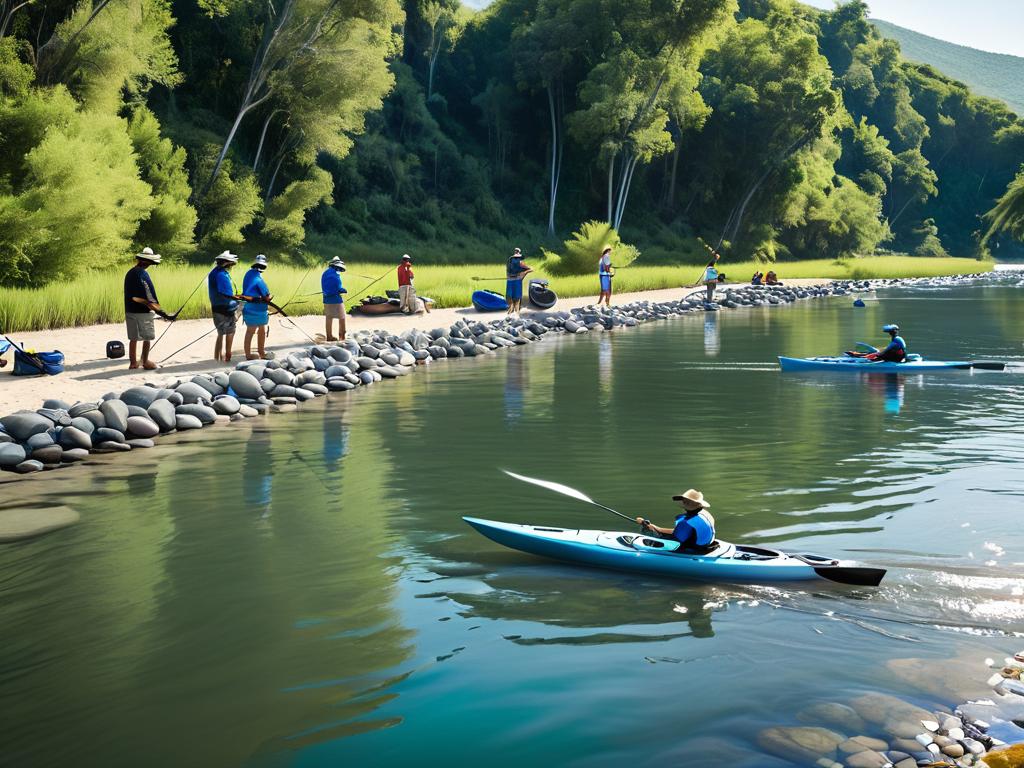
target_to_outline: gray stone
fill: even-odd
[[[42,408],[49,409],[69,411],[71,407],[71,405],[64,401],[59,399],[48,399],[44,401]]]
[[[217,414],[215,410],[209,406],[198,404],[184,404],[175,409],[177,415],[190,415],[195,417],[200,420],[203,424],[211,424],[215,422]]]
[[[361,345],[360,350],[363,356],[372,359],[376,359],[381,356],[381,351],[377,347],[370,345]]]
[[[67,449],[78,448],[89,450],[92,446],[91,431],[88,433],[74,426],[70,426],[62,429],[59,435],[59,441],[61,446]]]
[[[130,388],[121,393],[120,399],[129,406],[135,406],[146,409],[158,398],[158,390],[151,387],[140,386]]]
[[[37,413],[49,419],[55,426],[68,426],[71,422],[70,414],[64,409],[39,408]]]
[[[213,401],[213,407],[216,413],[230,416],[239,412],[241,406],[237,399],[229,395],[224,395],[217,398]]]
[[[219,372],[213,375],[213,382],[221,389],[221,393],[223,393],[229,385],[229,377],[227,373]]]
[[[105,441],[97,444],[93,452],[102,453],[126,452],[131,450],[131,447],[127,442]]]
[[[25,460],[27,455],[23,446],[16,443],[4,443],[0,445],[0,467],[13,467],[19,464]]]
[[[761,731],[757,738],[758,745],[767,752],[782,758],[803,764],[814,764],[820,757],[832,758],[838,745],[845,739],[842,735],[822,728],[812,727],[773,727]]]
[[[340,363],[346,363],[352,358],[352,354],[348,350],[341,347],[334,347],[329,350],[329,357]]]
[[[266,377],[272,381],[276,385],[292,385],[295,377],[290,371],[283,369],[276,369],[266,371]]]
[[[156,445],[152,439],[144,438],[133,438],[126,441],[129,446],[133,449],[143,449],[152,448]]]
[[[88,412],[97,410],[97,404],[90,402],[79,402],[68,409],[69,415],[73,418],[81,416]]]
[[[301,388],[294,388],[294,397],[301,402],[307,401],[315,398],[316,394],[309,390],[299,387]]]
[[[71,448],[69,449],[65,449],[62,455],[62,462],[67,463],[82,461],[88,458],[90,451],[83,448]]]
[[[22,474],[26,474],[43,470],[44,466],[41,461],[29,459],[20,463],[14,467],[14,471]]]
[[[863,751],[850,755],[844,759],[844,764],[849,768],[882,768],[889,765],[888,759],[878,752],[870,751]]]
[[[46,417],[31,411],[18,411],[0,419],[0,423],[3,427],[4,431],[17,440],[23,441],[35,434],[45,432],[53,427],[54,423]]]
[[[54,435],[49,432],[43,432],[31,436],[28,440],[24,441],[25,448],[30,452],[37,449],[53,445],[55,444]]]
[[[161,432],[169,432],[176,429],[175,406],[168,400],[156,400],[150,406],[147,411],[148,415],[157,426]]]
[[[398,378],[401,374],[397,369],[386,365],[375,369],[383,378]]]
[[[399,364],[400,358],[398,354],[391,352],[384,352],[380,354],[379,359],[383,361],[385,364],[393,366]]]
[[[273,405],[296,405],[298,401],[294,396],[281,396],[273,398]]]
[[[300,388],[311,392],[317,395],[326,395],[329,391],[324,384],[310,382],[302,385]]]
[[[254,417],[260,415],[260,411],[251,405],[241,404],[238,413],[244,417],[249,418]]]
[[[22,507],[0,511],[0,543],[18,541],[35,537],[61,529],[77,523],[81,516],[74,510],[65,506],[50,506],[45,508]]]
[[[293,403],[290,404],[284,403],[280,404],[275,404],[271,406],[270,411],[276,413],[284,413],[296,411],[299,407]]]
[[[358,374],[360,380],[363,385],[367,385],[372,384],[377,380],[370,371],[363,371]]]
[[[0,431],[0,444],[9,443],[15,442],[14,438],[2,431]]]
[[[211,399],[215,396],[223,393],[224,388],[208,378],[203,376],[195,376],[191,379],[191,383],[196,385],[206,390]]]
[[[97,445],[102,442],[112,442],[123,443],[125,439],[124,435],[121,431],[108,427],[100,427],[95,430],[92,436],[93,445]]]
[[[404,366],[411,366],[415,365],[417,357],[413,354],[404,350],[398,357],[398,364]]]
[[[156,422],[147,417],[133,416],[128,417],[127,434],[134,438],[149,439],[159,434],[160,428]]]
[[[132,405],[128,405],[128,417],[139,416],[144,418],[148,417],[147,409],[138,406]]]
[[[127,429],[128,409],[125,403],[116,399],[109,399],[100,404],[100,410],[106,421],[106,426],[110,428],[115,429],[123,433]]]
[[[278,384],[269,394],[270,398],[291,397],[295,397],[296,388],[290,385]]]
[[[356,385],[342,378],[332,378],[327,381],[326,387],[329,391],[346,391],[355,388]]]
[[[175,391],[165,399],[175,407],[184,403],[184,398],[182,395]]]
[[[367,370],[376,368],[378,364],[377,359],[366,356],[357,357],[355,361],[362,370]]]
[[[183,431],[185,430],[200,429],[203,427],[203,422],[198,418],[194,416],[186,414],[178,414],[176,417],[176,429]]]
[[[193,382],[184,382],[177,387],[176,393],[182,397],[184,404],[190,404],[205,403],[211,401],[213,396],[208,389]]]
[[[83,418],[91,422],[95,428],[106,427],[106,421],[102,413],[98,409],[84,412],[80,418]]]
[[[273,390],[278,385],[270,378],[263,378],[260,383],[261,389],[265,395]]]

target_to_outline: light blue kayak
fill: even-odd
[[[832,371],[862,373],[866,372],[881,373],[913,374],[925,372],[940,372],[978,368],[993,370],[1003,370],[1004,363],[980,363],[965,361],[929,361],[918,357],[901,363],[877,361],[854,357],[830,357],[794,358],[778,356],[779,363],[782,371]]]
[[[699,555],[666,549],[664,540],[644,534],[512,524],[464,516],[466,522],[486,537],[506,547],[557,560],[602,568],[693,580],[738,583],[760,583],[809,580],[826,580],[862,586],[877,586],[886,573],[885,569],[865,567],[816,555],[790,554],[769,548],[739,545],[717,541],[711,551]]]

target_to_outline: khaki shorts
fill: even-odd
[[[343,302],[336,304],[324,304],[324,314],[326,319],[342,319],[345,315],[345,310]]]
[[[219,335],[227,335],[234,334],[236,329],[236,323],[237,319],[235,313],[223,314],[214,311],[212,316],[215,327]]]
[[[127,336],[130,341],[151,341],[155,339],[155,313],[151,312],[139,313],[132,313],[126,313],[126,320]]]

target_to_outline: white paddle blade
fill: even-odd
[[[502,470],[508,475],[518,480],[539,486],[547,489],[576,499],[584,502],[594,504],[593,500],[581,492],[565,485],[549,481],[523,476],[507,470]]]

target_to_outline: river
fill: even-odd
[[[860,340],[881,344],[880,325],[898,321],[913,350],[930,357],[996,359],[1021,362],[1024,306],[1016,279],[1003,276],[960,288],[883,290],[858,310],[845,298],[696,316],[588,337],[562,337],[480,358],[437,364],[402,380],[312,402],[300,411],[170,440],[91,470],[78,468],[0,487],[1,503],[70,504],[83,514],[79,526],[36,540],[0,548],[0,765],[290,766],[521,765],[790,765],[760,752],[756,737],[763,728],[798,723],[799,712],[815,702],[845,702],[867,691],[886,692],[926,706],[957,703],[969,677],[987,678],[982,660],[1024,647],[1024,406],[1022,373],[974,371],[899,378],[780,374],[774,356],[834,353]],[[564,482],[619,510],[670,523],[672,493],[699,487],[712,503],[720,538],[855,558],[890,569],[881,588],[693,585],[565,566],[502,549],[467,528],[461,515],[578,527],[621,527],[606,513],[505,477],[502,468]]]

